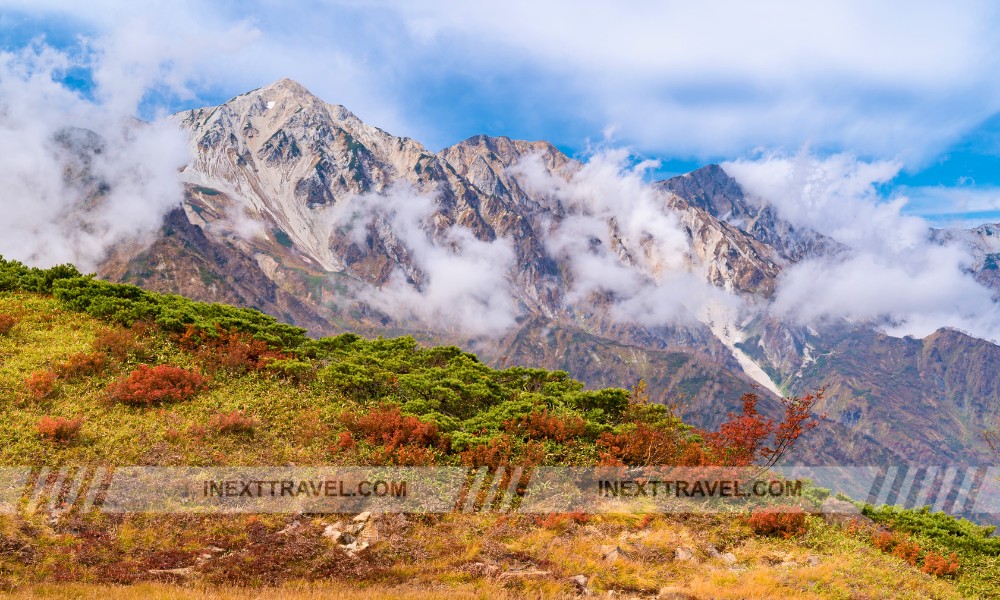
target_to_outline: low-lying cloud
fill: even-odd
[[[993,302],[990,290],[976,282],[969,270],[975,261],[969,249],[957,243],[941,244],[931,238],[929,225],[924,219],[901,213],[908,200],[904,197],[882,200],[877,186],[892,179],[900,167],[897,163],[860,161],[846,154],[822,158],[803,154],[795,157],[770,156],[757,160],[726,163],[722,167],[739,182],[750,195],[774,205],[780,216],[798,227],[809,227],[842,243],[850,250],[844,255],[812,258],[787,267],[782,273],[772,307],[775,312],[807,322],[827,318],[841,318],[876,323],[892,334],[923,337],[944,326],[960,329],[986,339],[1000,339],[1000,308]]]
[[[664,196],[645,182],[644,173],[658,165],[649,160],[632,165],[627,149],[599,150],[577,169],[565,177],[547,171],[539,158],[529,157],[514,167],[513,172],[527,191],[537,198],[545,198],[557,208],[548,220],[543,242],[549,254],[569,267],[570,279],[565,302],[583,307],[593,294],[611,294],[613,317],[620,321],[652,326],[695,321],[709,302],[737,303],[734,297],[712,286],[694,273],[688,237],[675,214],[667,209]]]
[[[69,69],[98,64],[103,59],[100,51],[86,57],[72,56],[38,43],[17,52],[0,52],[0,186],[5,217],[0,221],[0,255],[41,267],[69,261],[88,271],[106,257],[108,249],[119,242],[138,240],[158,228],[166,211],[182,201],[182,189],[177,169],[187,162],[186,142],[180,132],[163,123],[142,123],[134,120],[137,98],[131,94],[124,103],[106,72],[107,84],[98,82],[91,101],[60,81]]]
[[[514,325],[519,310],[508,280],[516,264],[514,250],[510,240],[500,238],[490,241],[478,240],[470,229],[456,225],[443,230],[436,239],[432,234],[437,207],[435,195],[420,192],[404,182],[397,182],[382,194],[366,194],[352,197],[332,207],[332,227],[362,246],[370,228],[375,228],[383,238],[396,238],[405,249],[408,274],[401,268],[394,270],[388,282],[378,288],[368,287],[361,290],[356,298],[402,321],[413,319],[439,329],[460,331],[473,336],[500,335]]]

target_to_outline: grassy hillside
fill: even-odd
[[[586,391],[564,373],[525,368],[491,369],[457,348],[423,348],[410,339],[367,340],[349,334],[316,340],[257,311],[197,303],[84,278],[67,266],[41,272],[0,260],[0,466],[163,465],[363,465],[633,464],[652,455],[656,464],[748,464],[767,460],[763,441],[688,427],[664,407],[646,404],[642,388]],[[827,598],[950,598],[997,595],[1000,548],[985,538],[989,532],[941,515],[927,519],[871,510],[874,520],[892,529],[891,541],[874,525],[843,528],[800,513],[776,531],[743,514],[723,516],[505,515],[381,515],[363,526],[372,545],[354,552],[323,534],[339,521],[350,523],[352,515],[123,515],[25,510],[15,516],[0,516],[0,589],[17,597],[252,597],[268,586],[283,586],[281,593],[293,598],[342,597],[360,587],[372,597],[475,597],[574,596],[581,590],[570,578],[582,574],[588,591],[643,597],[710,598],[822,597]],[[959,562],[957,573],[944,564],[932,575],[935,557]],[[754,424],[753,415],[744,413],[738,422]]]

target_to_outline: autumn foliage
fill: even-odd
[[[257,419],[247,415],[242,411],[237,410],[225,413],[218,413],[210,420],[210,426],[217,432],[221,434],[251,434],[260,423]]]
[[[73,380],[97,374],[104,370],[107,364],[107,358],[105,354],[97,352],[91,353],[79,353],[71,356],[57,366],[56,371],[59,377],[69,380]]]
[[[344,450],[353,448],[358,440],[377,447],[375,461],[401,465],[422,465],[431,464],[435,456],[434,449],[447,450],[448,440],[441,435],[435,423],[427,423],[414,416],[404,415],[397,405],[381,405],[366,413],[350,411],[341,414],[341,421],[347,429],[346,435],[341,434],[337,443],[338,448]]]
[[[50,440],[60,442],[67,442],[75,437],[81,428],[83,423],[83,417],[77,417],[73,419],[62,417],[43,416],[38,422],[37,427],[39,434],[43,437]]]
[[[772,508],[755,509],[748,518],[747,523],[756,534],[761,535],[789,538],[802,535],[806,532],[806,526],[805,513],[800,509],[793,510]]]
[[[53,393],[55,388],[56,374],[50,371],[45,370],[43,371],[34,371],[25,381],[25,386],[33,399],[40,400],[49,396]]]
[[[922,549],[918,543],[903,533],[882,530],[871,533],[871,541],[874,546],[881,551],[896,557],[914,566],[920,566]],[[960,568],[960,559],[958,553],[952,552],[947,556],[932,550],[927,550],[923,555],[921,570],[925,573],[940,577],[948,577],[956,575]]]
[[[754,393],[743,394],[741,413],[730,413],[727,420],[714,432],[701,430],[685,425],[667,409],[644,402],[641,395],[644,388],[638,387],[640,401],[632,405],[627,412],[632,418],[631,429],[603,433],[597,441],[602,464],[613,465],[644,466],[668,465],[673,466],[772,466],[791,449],[802,434],[816,427],[820,421],[811,414],[817,402],[822,399],[822,390],[804,397],[783,399],[784,419],[778,421],[761,413],[758,409],[759,396]]]
[[[135,371],[112,384],[109,389],[109,397],[114,401],[136,405],[149,405],[164,402],[185,400],[195,395],[206,383],[205,378],[198,374],[181,368],[168,365],[161,365],[153,367],[141,364]]]
[[[560,443],[564,443],[578,438],[585,433],[585,421],[577,415],[561,416],[546,410],[531,413],[519,419],[508,420],[503,424],[506,430],[520,434],[530,439],[541,440],[550,440]]]
[[[238,374],[262,369],[270,362],[289,358],[288,354],[271,348],[268,344],[247,334],[231,330],[224,330],[219,326],[211,334],[190,324],[177,339],[181,347],[197,356],[210,372],[223,371],[234,374]]]
[[[730,413],[728,421],[722,424],[717,432],[708,433],[705,437],[714,464],[729,466],[750,466],[756,464],[766,467],[773,466],[791,448],[802,434],[816,427],[820,422],[812,416],[813,407],[823,398],[823,390],[798,398],[782,398],[785,411],[784,419],[778,422],[761,414],[757,408],[759,399],[756,393],[746,393],[741,397],[742,413]]]
[[[0,314],[0,335],[5,335],[9,333],[17,323],[17,320],[13,317],[7,314]]]
[[[947,557],[934,551],[930,551],[925,555],[924,564],[921,570],[925,573],[935,576],[942,577],[948,577],[956,575],[959,571],[960,565],[958,554],[953,552]]]

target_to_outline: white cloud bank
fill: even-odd
[[[361,289],[356,298],[402,321],[414,319],[439,329],[460,331],[471,336],[499,336],[515,324],[518,308],[508,279],[516,265],[514,250],[510,240],[499,238],[489,242],[477,239],[469,229],[456,225],[443,230],[437,240],[429,233],[435,230],[434,217],[437,207],[434,196],[420,193],[405,182],[397,182],[383,194],[369,194],[354,196],[329,208],[331,227],[363,247],[370,227],[377,228],[382,238],[400,242],[404,260],[415,281],[410,281],[401,269],[394,270],[388,282],[379,288],[367,287]]]
[[[650,326],[692,322],[702,315],[707,304],[714,302],[735,307],[738,303],[735,297],[709,284],[693,273],[688,239],[675,214],[667,210],[664,197],[644,181],[643,173],[657,165],[649,160],[630,166],[628,150],[600,150],[565,179],[546,170],[540,160],[530,157],[512,168],[524,188],[535,197],[558,203],[560,215],[550,220],[543,236],[548,253],[568,266],[571,277],[565,302],[584,308],[593,294],[612,294],[612,316],[618,320]]]
[[[836,317],[881,324],[889,334],[923,337],[942,327],[952,327],[992,341],[1000,338],[1000,306],[993,302],[990,290],[977,283],[968,270],[974,261],[969,250],[957,244],[940,245],[931,241],[927,221],[900,213],[908,200],[902,197],[880,202],[877,185],[892,178],[900,166],[894,163],[860,161],[846,154],[823,158],[804,154],[794,157],[770,155],[759,160],[724,163],[723,168],[741,184],[750,195],[774,204],[780,216],[798,226],[811,228],[844,243],[849,249],[845,256],[808,259],[783,270],[772,307],[777,313],[806,321]]]
[[[166,211],[183,199],[177,169],[188,161],[182,133],[162,124],[140,124],[133,117],[139,96],[117,85],[134,77],[151,84],[132,69],[113,75],[112,63],[102,62],[106,55],[99,49],[90,57],[72,57],[38,43],[17,53],[0,52],[0,204],[4,212],[0,224],[0,255],[43,267],[69,261],[88,271],[99,263],[111,245],[126,240],[134,240],[158,228]],[[87,60],[95,60],[101,76],[95,91],[96,101],[89,101],[57,81],[61,74]],[[117,63],[118,68],[131,63]]]

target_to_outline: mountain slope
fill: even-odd
[[[182,175],[187,183],[184,210],[172,212],[159,238],[148,248],[119,248],[100,269],[102,277],[207,300],[221,300],[264,309],[320,335],[356,330],[369,335],[410,333],[420,340],[464,345],[495,364],[534,364],[567,370],[590,386],[627,385],[645,377],[658,397],[683,403],[687,417],[707,426],[735,407],[736,393],[760,384],[764,390],[801,394],[821,385],[831,386],[827,448],[816,447],[803,460],[865,461],[896,454],[907,460],[982,460],[974,431],[997,425],[995,411],[964,412],[974,391],[957,383],[941,388],[932,377],[958,382],[968,375],[995,371],[995,355],[977,350],[984,342],[970,338],[953,341],[955,352],[929,354],[918,370],[926,375],[899,379],[892,361],[873,360],[885,344],[903,349],[905,340],[885,341],[862,324],[832,323],[820,332],[761,313],[787,265],[813,256],[837,256],[845,249],[835,240],[783,221],[765,199],[749,197],[722,168],[712,165],[650,187],[608,161],[578,162],[546,143],[477,136],[437,152],[365,124],[343,107],[324,103],[295,82],[283,80],[217,106],[181,112],[172,119],[188,133],[193,159]],[[844,415],[866,394],[878,396],[877,419],[890,418],[913,403],[938,403],[941,419],[928,423],[931,412],[898,423],[891,431]],[[989,281],[993,255],[985,229],[969,238],[983,246],[979,277]],[[822,356],[845,357],[860,376],[820,367]],[[765,391],[765,409],[778,410],[774,395]]]

